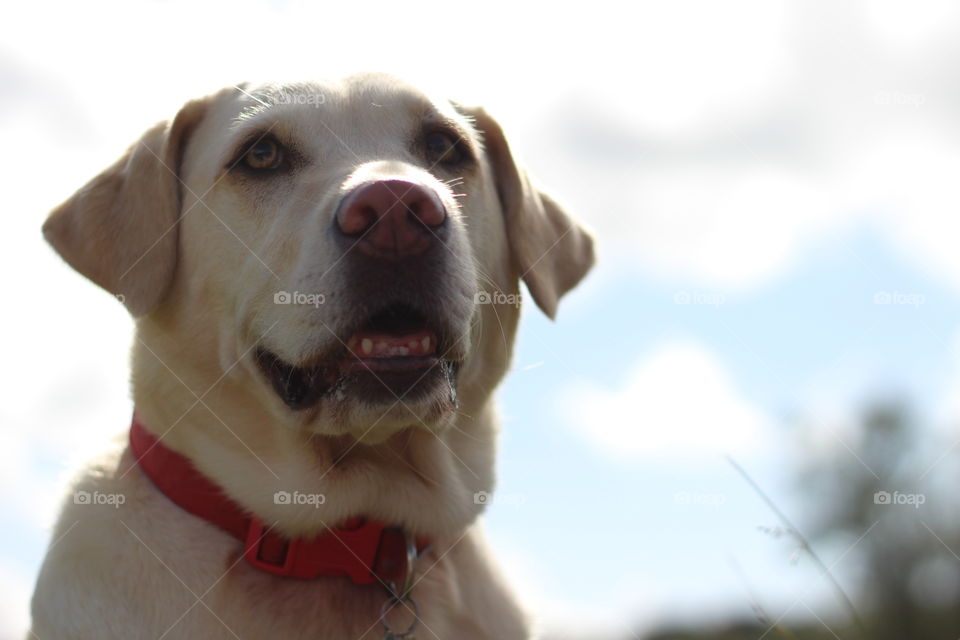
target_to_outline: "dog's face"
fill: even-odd
[[[186,105],[172,124],[153,128],[128,154],[53,213],[44,228],[48,239],[74,267],[123,299],[135,316],[170,317],[192,321],[214,350],[221,373],[246,376],[249,389],[281,424],[317,433],[344,434],[375,442],[408,425],[440,430],[453,421],[459,392],[489,392],[506,367],[515,320],[518,280],[523,277],[540,307],[553,316],[559,297],[578,282],[593,261],[590,238],[548,198],[534,188],[514,162],[498,125],[483,112],[431,97],[392,77],[362,74],[339,82],[236,87]]]
[[[391,426],[407,422],[438,428],[453,414],[458,373],[470,350],[478,276],[507,258],[502,217],[476,215],[482,211],[497,211],[496,193],[481,173],[481,141],[468,120],[448,103],[433,101],[396,81],[365,80],[342,84],[243,88],[218,101],[193,134],[181,174],[186,186],[183,206],[209,209],[182,218],[181,263],[191,275],[187,299],[200,295],[226,312],[221,337],[227,339],[229,359],[245,352],[276,411],[327,430],[351,432],[377,424],[366,436],[388,433]],[[479,262],[471,247],[484,236],[500,239]],[[464,204],[463,188],[473,196]]]

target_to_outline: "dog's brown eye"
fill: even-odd
[[[266,138],[258,141],[248,150],[243,159],[246,166],[252,169],[259,170],[269,170],[276,169],[281,163],[283,159],[283,153],[279,144],[275,141],[271,139]]]
[[[438,131],[430,133],[426,136],[424,143],[428,160],[432,163],[439,164],[456,164],[463,159],[463,155],[458,144],[459,140],[447,133]]]

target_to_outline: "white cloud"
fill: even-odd
[[[352,23],[352,9],[293,2],[280,9],[251,2],[192,7],[189,21],[182,18],[183,5],[115,3],[108,8],[115,21],[154,25],[150,31],[112,28],[112,22],[95,22],[92,32],[73,28],[89,11],[73,4],[18,4],[5,48],[16,56],[5,60],[33,79],[18,88],[16,120],[63,134],[61,121],[86,131],[70,144],[82,147],[76,162],[54,152],[47,192],[62,195],[98,170],[156,119],[171,116],[183,99],[244,79],[277,76],[329,76],[350,69],[402,70],[458,98],[489,103],[538,159],[532,169],[560,187],[558,194],[599,229],[605,252],[655,275],[732,288],[754,287],[775,280],[800,261],[810,245],[844,230],[861,213],[890,234],[908,256],[960,287],[960,262],[943,225],[960,200],[949,185],[960,155],[951,105],[957,90],[950,39],[957,8],[951,3],[854,2],[819,4],[746,0],[736,3],[687,2],[643,4],[629,9],[601,1],[589,15],[550,9],[551,28],[536,28],[544,8],[531,4],[509,7],[511,20],[503,21],[497,5],[483,12],[438,4],[416,13],[417,33],[440,34],[458,24],[458,56],[437,56],[432,38],[407,38],[409,11],[399,5],[378,7],[382,19],[364,26],[364,42],[382,45],[356,47],[352,30],[318,30],[317,24]],[[544,122],[544,115],[565,109],[574,97],[593,105],[579,117],[615,125],[616,135],[633,142],[627,159],[601,148],[588,153],[561,140],[575,121]],[[243,34],[283,33],[284,44],[248,55]],[[923,97],[923,105],[876,104],[877,94]],[[166,46],[149,34],[174,32],[183,43],[203,41],[203,48]],[[102,72],[102,60],[111,60],[110,73]],[[496,31],[497,46],[486,44]]]
[[[713,287],[746,287],[761,284],[779,275],[791,266],[807,243],[826,230],[841,227],[846,220],[834,215],[820,185],[796,173],[773,167],[733,168],[689,168],[682,170],[653,171],[637,181],[642,221],[622,230],[633,240],[634,256],[651,271]]]
[[[766,432],[771,423],[767,417],[741,395],[730,375],[716,357],[704,347],[691,342],[663,344],[636,365],[621,387],[610,389],[592,383],[567,391],[563,411],[567,423],[594,446],[614,457],[629,458],[655,458],[669,453],[676,460],[704,454],[744,454],[763,448]]]
[[[913,4],[860,2],[810,4],[797,2],[753,14],[747,22],[737,10],[705,20],[730,46],[711,46],[709,37],[691,47],[682,28],[666,28],[676,16],[657,16],[647,24],[663,29],[660,38],[641,28],[631,45],[632,57],[614,47],[611,51],[633,64],[609,64],[568,90],[565,102],[538,103],[539,110],[556,114],[545,122],[531,114],[520,143],[534,170],[600,232],[605,257],[660,278],[682,278],[693,284],[745,289],[771,283],[802,262],[809,249],[865,222],[881,232],[909,259],[960,290],[960,258],[953,241],[960,231],[960,192],[954,179],[960,169],[960,136],[955,115],[960,102],[960,84],[951,69],[956,58],[957,7],[943,2]],[[716,74],[713,62],[742,56],[753,58]],[[674,4],[681,21],[701,9]],[[774,34],[770,40],[754,36],[758,32]],[[659,56],[647,47],[659,42]],[[674,54],[685,45],[689,56]]]
[[[851,197],[876,211],[879,225],[902,254],[932,275],[960,290],[960,253],[957,249],[957,240],[960,236],[960,186],[957,181],[960,171],[960,144],[947,140],[942,131],[929,126],[915,126],[892,133],[866,148],[854,158],[852,163],[857,169],[851,172],[847,182],[851,191]]]
[[[952,0],[927,0],[921,3],[909,2],[902,2],[898,0],[857,0],[858,9],[864,14],[869,29],[878,39],[909,51],[933,43],[944,37],[949,37],[956,24],[960,7]]]
[[[783,81],[782,69],[788,62],[788,50],[783,36],[788,2],[763,0],[739,0],[725,3],[699,2],[640,3],[632,4],[628,14],[610,5],[598,7],[598,12],[610,18],[603,26],[602,43],[594,52],[589,74],[577,77],[578,91],[608,106],[613,116],[631,121],[637,128],[671,134],[687,135],[690,131],[714,126],[718,116],[742,115],[746,104],[760,112],[777,92]],[[548,64],[556,71],[583,66],[583,49],[570,47],[561,56],[568,59]],[[565,16],[571,27],[583,19],[579,12]]]

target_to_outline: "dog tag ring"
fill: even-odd
[[[389,593],[380,610],[380,621],[384,629],[384,640],[416,640],[413,633],[419,622],[419,608],[412,596],[412,591],[416,582],[414,568],[414,564],[419,554],[414,537],[407,535],[405,540],[406,550],[406,564],[402,589],[397,590],[397,583],[391,582],[386,585]],[[400,604],[412,613],[413,618],[409,625],[403,631],[394,630],[387,618],[390,612]]]
[[[383,640],[416,640],[413,633],[419,622],[419,610],[418,606],[411,596],[405,596],[390,595],[381,607],[380,617],[380,621],[384,629],[384,636]],[[413,618],[407,628],[401,631],[393,629],[387,618],[388,614],[398,605],[402,605],[409,610],[413,614]]]

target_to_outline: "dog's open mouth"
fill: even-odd
[[[445,358],[447,350],[447,333],[429,323],[424,315],[406,305],[395,304],[382,309],[366,321],[329,353],[305,363],[295,365],[285,361],[264,347],[256,349],[256,362],[282,401],[293,410],[306,409],[316,404],[324,395],[333,394],[355,393],[370,403],[386,403],[416,401],[445,385],[453,402],[456,397],[456,376],[459,362]]]

